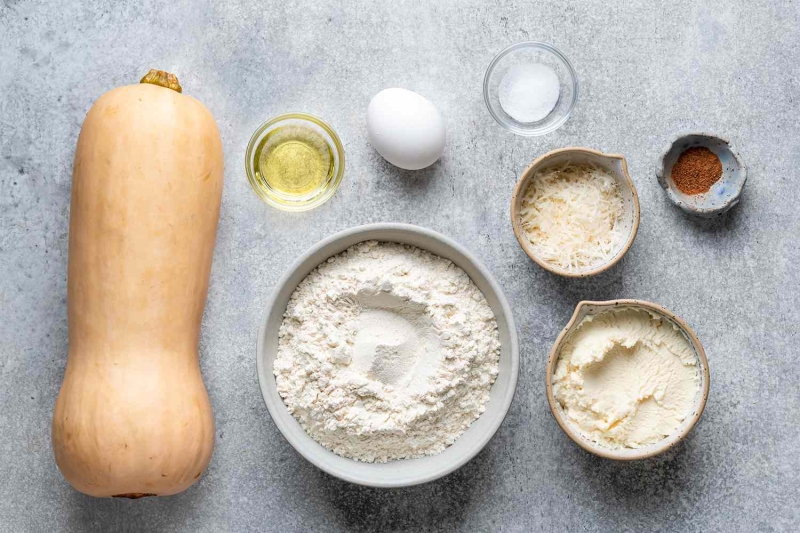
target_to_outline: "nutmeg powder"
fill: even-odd
[[[718,157],[710,149],[703,147],[693,147],[684,151],[679,157],[673,166],[671,173],[672,180],[677,188],[686,195],[694,195],[707,192],[711,187],[722,176],[722,166]]]

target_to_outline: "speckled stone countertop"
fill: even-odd
[[[800,471],[800,356],[797,313],[800,218],[796,171],[800,166],[800,10],[797,3],[733,1],[726,2],[486,1],[307,2],[178,0],[171,2],[5,0],[0,5],[0,471],[0,532],[209,531],[797,531]],[[177,73],[186,93],[203,101],[219,121],[226,156],[226,183],[201,346],[201,364],[217,418],[216,450],[209,470],[197,485],[175,497],[129,501],[92,499],[75,492],[62,478],[51,455],[50,422],[67,355],[66,266],[72,156],[81,124],[92,102],[108,89],[137,81],[151,66]],[[402,490],[378,490],[349,485],[319,471],[294,452],[273,425],[260,394],[255,371],[255,342],[263,305],[278,277],[307,247],[335,231],[375,221],[409,222],[450,235],[481,258],[497,277],[512,304],[520,333],[522,364],[518,390],[508,418],[485,450],[458,472],[430,484]],[[708,353],[712,382],[707,411],[691,436],[666,456],[620,465],[585,453],[561,432],[547,409],[543,375],[547,353],[579,299],[647,298],[671,309],[694,326]],[[566,280],[549,275],[528,259],[514,240],[508,217],[511,189],[522,168],[545,151],[574,144],[625,155],[641,198],[642,220],[636,243],[621,264],[592,280]],[[285,214],[265,206],[249,188],[242,165],[249,135],[267,117],[294,110],[317,114],[338,130],[348,157],[343,187],[327,205],[305,214]],[[581,83],[581,96],[571,119],[559,131],[541,138],[516,138],[491,121],[480,92],[484,70],[495,53],[512,42],[531,39],[554,43],[573,61]],[[667,201],[654,176],[655,159],[676,131],[713,130],[730,138],[748,166],[749,180],[740,205],[716,222],[690,219]],[[448,142],[442,161],[425,171],[406,173],[389,165],[367,144],[365,106],[376,92],[391,85],[412,89],[431,99],[447,118]]]

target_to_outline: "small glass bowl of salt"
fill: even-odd
[[[484,81],[484,99],[491,114],[498,123],[515,134],[525,136],[538,136],[554,131],[567,121],[576,103],[579,90],[577,75],[570,62],[557,48],[545,43],[530,41],[513,44],[497,54],[488,67]]]

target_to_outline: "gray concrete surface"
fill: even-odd
[[[797,2],[669,2],[483,1],[311,2],[247,1],[99,2],[3,0],[0,13],[0,531],[560,531],[798,531],[800,383],[797,317],[799,233],[800,101],[800,9]],[[81,124],[92,102],[107,89],[137,81],[151,66],[177,73],[187,93],[202,100],[217,117],[225,147],[226,179],[218,240],[201,343],[201,363],[217,419],[216,452],[201,483],[176,497],[135,501],[97,500],[76,493],[62,478],[51,457],[50,420],[67,353],[66,264],[72,155]],[[353,486],[323,474],[297,455],[278,433],[263,404],[255,374],[255,338],[263,304],[277,279],[299,253],[334,231],[378,220],[419,224],[452,236],[483,259],[499,280],[512,303],[520,330],[522,363],[519,387],[509,416],[488,447],[463,469],[437,482],[405,490],[376,490]],[[548,349],[580,299],[641,298],[663,303],[695,327],[707,350],[712,376],[711,396],[703,419],[689,439],[666,456],[629,465],[597,459],[572,444],[552,419],[545,400],[543,375]],[[545,151],[572,144],[625,154],[641,198],[642,222],[638,238],[624,262],[597,279],[572,281],[548,275],[527,258],[515,242],[507,217],[511,189],[522,168]],[[250,190],[242,165],[250,133],[267,117],[296,109],[321,116],[335,127],[345,144],[348,165],[342,188],[328,205],[304,214],[285,214],[265,206]],[[481,80],[492,55],[508,44],[528,39],[552,42],[572,58],[581,82],[581,96],[572,118],[562,129],[541,139],[518,138],[493,123],[482,101]],[[716,223],[692,220],[670,205],[655,181],[653,164],[675,131],[699,128],[731,137],[751,171],[741,205]],[[413,89],[432,99],[447,118],[449,138],[442,162],[422,172],[403,172],[385,163],[366,141],[365,108],[372,95],[390,85]]]

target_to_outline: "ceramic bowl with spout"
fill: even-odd
[[[582,448],[596,455],[609,459],[625,461],[649,458],[662,453],[676,445],[694,428],[703,413],[709,395],[710,377],[708,363],[705,352],[696,334],[686,322],[676,315],[658,304],[642,300],[621,299],[601,302],[591,301],[581,301],[577,306],[571,319],[558,336],[551,350],[546,369],[545,381],[547,398],[550,409],[559,426],[570,438]],[[564,409],[555,398],[553,391],[553,380],[562,347],[587,316],[592,316],[611,311],[631,308],[643,310],[664,320],[678,329],[687,340],[696,354],[700,381],[692,409],[677,429],[671,434],[652,444],[638,448],[626,448],[614,449],[600,445],[584,436],[570,421]]]
[[[571,147],[554,150],[539,157],[524,170],[514,189],[511,202],[511,221],[513,230],[519,244],[523,250],[533,261],[546,270],[560,276],[578,278],[593,276],[609,269],[621,260],[633,244],[638,230],[640,219],[640,207],[637,191],[628,171],[627,161],[624,156],[616,154],[608,154],[588,148]],[[537,172],[556,166],[560,166],[568,163],[592,165],[604,170],[616,179],[622,193],[624,205],[624,212],[618,222],[627,237],[607,261],[580,271],[571,271],[549,263],[536,255],[533,247],[522,226],[521,213],[523,198]]]

